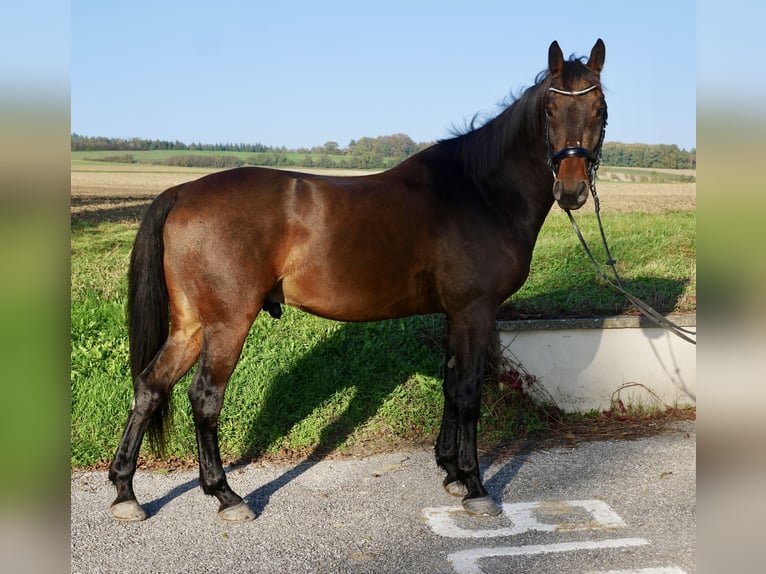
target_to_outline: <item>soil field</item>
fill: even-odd
[[[155,196],[170,187],[220,170],[196,168],[184,168],[128,164],[124,165],[73,165],[71,173],[71,209],[72,221],[98,222],[103,221],[139,221],[144,210]],[[694,210],[696,206],[696,183],[642,183],[605,180],[598,183],[598,191],[603,212],[640,212],[649,213]],[[367,171],[332,169],[300,169],[304,172],[325,175],[348,175],[353,176],[368,175],[375,172]],[[583,209],[589,212],[594,207],[590,200]]]

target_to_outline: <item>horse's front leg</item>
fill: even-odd
[[[494,326],[494,309],[483,309],[448,316],[448,348],[443,389],[445,402],[441,428],[436,447],[437,463],[448,472],[443,485],[450,494],[463,496],[463,508],[473,514],[497,515],[502,511],[487,492],[481,481],[477,447],[477,429],[480,412],[482,386],[488,350]]]

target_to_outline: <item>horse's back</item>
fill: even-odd
[[[439,212],[428,187],[402,183],[398,178],[385,176],[327,177],[261,168],[243,168],[214,173],[184,185],[165,228],[166,258],[170,274],[200,291],[214,284],[219,292],[228,284],[232,293],[240,292],[250,308],[260,308],[264,299],[289,304],[329,318],[348,320],[372,320],[441,310],[437,284]]]

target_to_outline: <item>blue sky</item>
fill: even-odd
[[[529,86],[547,63],[547,48],[556,39],[566,54],[587,55],[598,36],[606,42],[606,64],[602,76],[609,106],[608,141],[676,144],[685,149],[696,148],[695,3],[690,0],[588,3],[554,0],[545,2],[471,1],[308,2],[184,1],[114,3],[101,1],[74,0],[71,5],[71,130],[82,135],[204,142],[260,142],[270,146],[309,147],[334,140],[342,146],[359,137],[403,133],[420,142],[448,137],[453,126],[462,126],[477,113],[495,116],[503,99]]]

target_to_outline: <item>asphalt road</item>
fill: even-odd
[[[149,517],[141,523],[116,523],[107,511],[114,494],[105,472],[73,473],[71,480],[71,572],[192,573],[214,572],[299,573],[525,573],[691,574],[695,572],[696,482],[696,423],[683,421],[656,436],[629,441],[590,442],[571,448],[535,451],[485,461],[484,476],[489,493],[505,507],[501,517],[470,517],[460,510],[459,501],[441,490],[442,473],[435,465],[432,451],[401,452],[358,459],[336,459],[296,465],[254,464],[229,471],[229,483],[256,510],[257,520],[243,524],[227,524],[216,518],[217,502],[200,491],[196,471],[138,472],[134,489]]]

